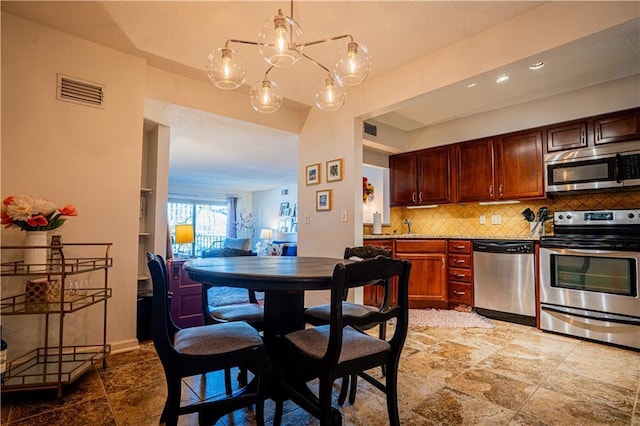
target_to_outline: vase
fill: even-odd
[[[48,235],[47,231],[26,231],[26,236],[24,245],[28,247],[24,251],[24,263],[29,266],[29,271],[32,272],[44,271],[47,269],[48,247]]]

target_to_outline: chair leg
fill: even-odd
[[[352,406],[355,403],[357,387],[357,383],[358,377],[357,379],[357,374],[353,374],[349,377],[351,377],[350,386],[349,398],[349,402]]]
[[[273,425],[276,426],[280,426],[281,424],[283,413],[283,401],[279,399],[275,401],[275,411],[273,421]]]
[[[338,398],[337,403],[338,401],[338,405],[342,406],[344,403],[346,399],[349,387],[349,376],[346,376],[342,378],[341,389]]]
[[[161,421],[165,422],[166,426],[176,426],[178,421],[180,404],[182,382],[180,377],[176,378],[167,379],[167,397],[161,418]]]
[[[332,411],[331,396],[332,398],[332,381],[326,380],[321,379],[320,382],[318,394],[319,398],[319,407],[320,411],[319,414],[320,425],[323,426],[337,425],[337,426],[341,425],[341,416],[340,418],[340,422],[337,424]]]
[[[389,365],[387,368],[386,384],[386,388],[387,406],[390,426],[399,426],[400,424],[397,396],[397,365]]]
[[[231,372],[231,369],[229,368],[225,368],[224,375],[225,391],[227,396],[230,396],[232,393]]]

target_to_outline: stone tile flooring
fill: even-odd
[[[530,327],[491,320],[496,329],[451,329],[435,328],[411,329],[400,364],[399,401],[402,425],[640,425],[640,353],[542,332]],[[146,343],[138,350],[109,356],[107,369],[92,370],[65,390],[65,403],[58,403],[51,392],[27,392],[3,395],[0,421],[1,425],[157,425],[166,394],[163,372],[152,345]],[[355,405],[346,404],[342,409],[345,425],[388,425],[384,397],[361,379]],[[184,384],[183,397],[189,398],[220,393],[221,378],[219,374],[193,377]],[[284,425],[316,425],[317,421],[289,401],[285,406]],[[221,419],[218,424],[227,426],[254,424],[251,410],[243,410]],[[197,425],[196,415],[180,417],[180,425]],[[266,401],[266,423],[271,424],[274,403]]]

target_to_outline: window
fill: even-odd
[[[169,200],[168,207],[168,217],[172,248],[174,253],[179,257],[200,256],[204,250],[212,248],[221,248],[226,235],[228,212],[228,208],[226,204],[218,203],[198,203],[186,201],[173,200]],[[192,244],[175,244],[175,224],[192,224],[194,227],[194,236],[195,242]]]

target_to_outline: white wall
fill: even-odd
[[[135,344],[139,189],[140,184],[145,66],[144,61],[31,23],[2,12],[2,139],[1,180],[3,197],[22,193],[49,199],[60,204],[73,203],[80,215],[71,218],[59,229],[64,242],[112,242],[113,267],[108,273],[114,296],[108,302],[108,341],[114,343],[114,348]],[[105,109],[93,108],[56,100],[56,73],[105,85]],[[68,334],[78,343],[95,343],[95,338],[102,333],[101,310],[93,307],[67,316]],[[2,321],[11,352],[16,356],[22,343],[27,343],[20,333],[34,333],[34,328],[23,325],[42,319],[34,316],[3,316]],[[24,238],[23,232],[13,229],[2,229],[3,244]],[[14,285],[2,278],[2,297],[16,292],[23,284]],[[100,284],[93,274],[91,284]]]

